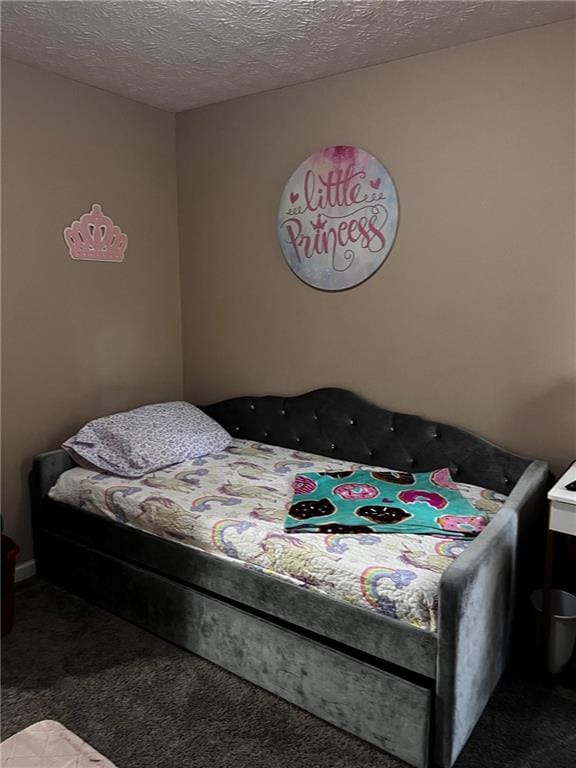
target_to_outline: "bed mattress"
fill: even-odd
[[[286,534],[282,526],[291,500],[294,475],[298,472],[357,470],[366,466],[250,441],[234,440],[224,451],[186,462],[134,479],[116,477],[77,467],[62,474],[49,494],[51,498],[216,556],[241,562],[245,567],[276,575],[304,588],[315,590],[358,607],[401,620],[419,628],[436,632],[439,586],[442,573],[470,545],[470,540],[445,536],[402,534]],[[459,483],[458,488],[474,507],[493,516],[499,511],[507,497],[490,490]]]

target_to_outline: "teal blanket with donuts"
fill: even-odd
[[[452,479],[448,469],[441,469],[426,473],[412,473],[399,471],[362,469],[347,471],[304,473],[296,475],[294,482],[294,494],[284,525],[286,533],[402,533],[443,535],[453,537],[468,537],[478,535],[488,523],[488,516],[473,507],[462,494]]]

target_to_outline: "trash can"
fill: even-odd
[[[14,621],[14,596],[15,570],[16,558],[19,552],[19,548],[17,544],[6,535],[1,534],[2,557],[1,566],[2,585],[1,586],[1,636],[3,637],[11,631]]]
[[[552,589],[550,593],[550,620],[549,637],[547,653],[547,662],[548,670],[554,674],[561,672],[571,659],[576,642],[576,596],[562,590]],[[544,591],[540,589],[531,594],[531,603],[537,611],[542,615]]]

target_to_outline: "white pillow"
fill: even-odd
[[[87,463],[110,474],[128,477],[138,477],[170,465],[208,454],[223,451],[230,443],[232,438],[220,425],[196,407],[189,403],[180,401],[149,405],[97,419],[88,423],[74,436],[61,445],[81,464]]]

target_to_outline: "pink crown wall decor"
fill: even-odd
[[[103,213],[100,204],[93,204],[90,212],[82,215],[79,221],[73,221],[71,225],[65,228],[63,233],[64,239],[68,247],[71,258],[78,260],[90,260],[114,262],[123,262],[128,243],[128,236],[107,216]]]

